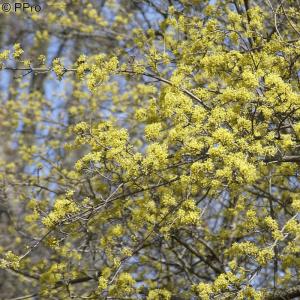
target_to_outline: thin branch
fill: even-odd
[[[195,250],[189,245],[185,242],[179,239],[177,236],[173,235],[172,234],[172,238],[177,241],[180,245],[184,246],[190,252],[200,259],[212,269],[218,274],[221,274],[222,272],[223,271],[219,268],[211,264],[211,262]]]
[[[133,71],[127,70],[121,72],[125,73],[138,75],[142,75],[148,77],[153,78],[157,80],[165,83],[171,86],[174,86],[174,84],[170,81],[166,79],[151,73],[144,72],[142,73],[137,73]],[[212,109],[204,103],[204,102],[191,92],[189,90],[182,88],[179,87],[180,90],[194,100],[203,106],[205,109],[210,110]]]
[[[7,299],[10,300],[19,300],[32,298],[37,296],[39,294],[36,293],[34,294],[32,294],[19,297]]]

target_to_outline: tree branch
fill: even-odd
[[[265,300],[283,300],[294,299],[298,297],[300,297],[300,285],[295,285],[297,286],[293,287],[283,290],[278,290],[273,293],[274,292],[269,293],[265,298]]]

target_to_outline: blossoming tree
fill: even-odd
[[[1,159],[0,164],[0,295],[7,299],[295,299],[300,296],[299,272],[300,262],[299,192],[300,134],[300,29],[298,1],[254,0],[219,1],[169,0],[124,1],[120,0],[82,1],[41,1],[41,12],[1,12],[0,89],[1,93],[0,118]]]

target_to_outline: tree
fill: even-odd
[[[294,0],[180,1],[81,1],[41,1],[39,11],[24,9],[1,14],[1,112],[0,116],[1,140],[0,256],[1,296],[5,299],[161,299],[295,299],[300,296],[299,271],[300,261],[299,192],[300,90],[299,69],[300,43],[299,2]]]

